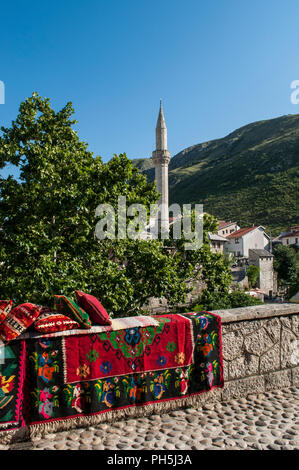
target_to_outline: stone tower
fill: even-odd
[[[167,149],[167,131],[161,100],[160,101],[160,106],[156,129],[156,150],[152,152],[152,157],[155,168],[155,178],[157,189],[160,194],[160,198],[158,202],[161,209],[159,220],[158,230],[162,235],[169,233],[169,221],[168,198],[168,166],[171,158],[171,154]]]

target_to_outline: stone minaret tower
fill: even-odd
[[[168,166],[171,158],[171,154],[167,149],[167,131],[161,100],[160,101],[160,108],[156,128],[156,150],[152,152],[152,157],[155,168],[155,178],[157,189],[160,194],[160,198],[158,202],[161,208],[161,211],[159,219],[159,233],[169,233],[169,222],[168,199]]]

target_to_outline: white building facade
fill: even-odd
[[[225,246],[225,251],[232,254],[236,257],[242,257],[249,258],[249,249],[264,249],[270,252],[270,238],[265,232],[264,227],[260,226],[256,226],[258,227],[243,228],[236,231],[227,236],[226,238],[228,242]]]

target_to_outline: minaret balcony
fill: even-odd
[[[171,155],[169,151],[167,150],[156,150],[152,152],[152,158],[154,165],[164,165],[169,164],[171,157]]]

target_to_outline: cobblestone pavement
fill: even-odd
[[[254,449],[265,450],[269,449],[278,450],[290,450],[299,449],[299,387],[270,392],[260,395],[251,395],[246,398],[219,403],[205,405],[199,409],[191,408],[171,412],[161,415],[156,414],[149,417],[123,420],[112,424],[106,423],[95,426],[47,435],[42,438],[35,438],[33,442],[21,443],[1,447],[6,449],[61,450],[132,450],[143,450],[147,449],[162,450],[188,450],[193,449],[204,450],[225,449],[233,450]]]

